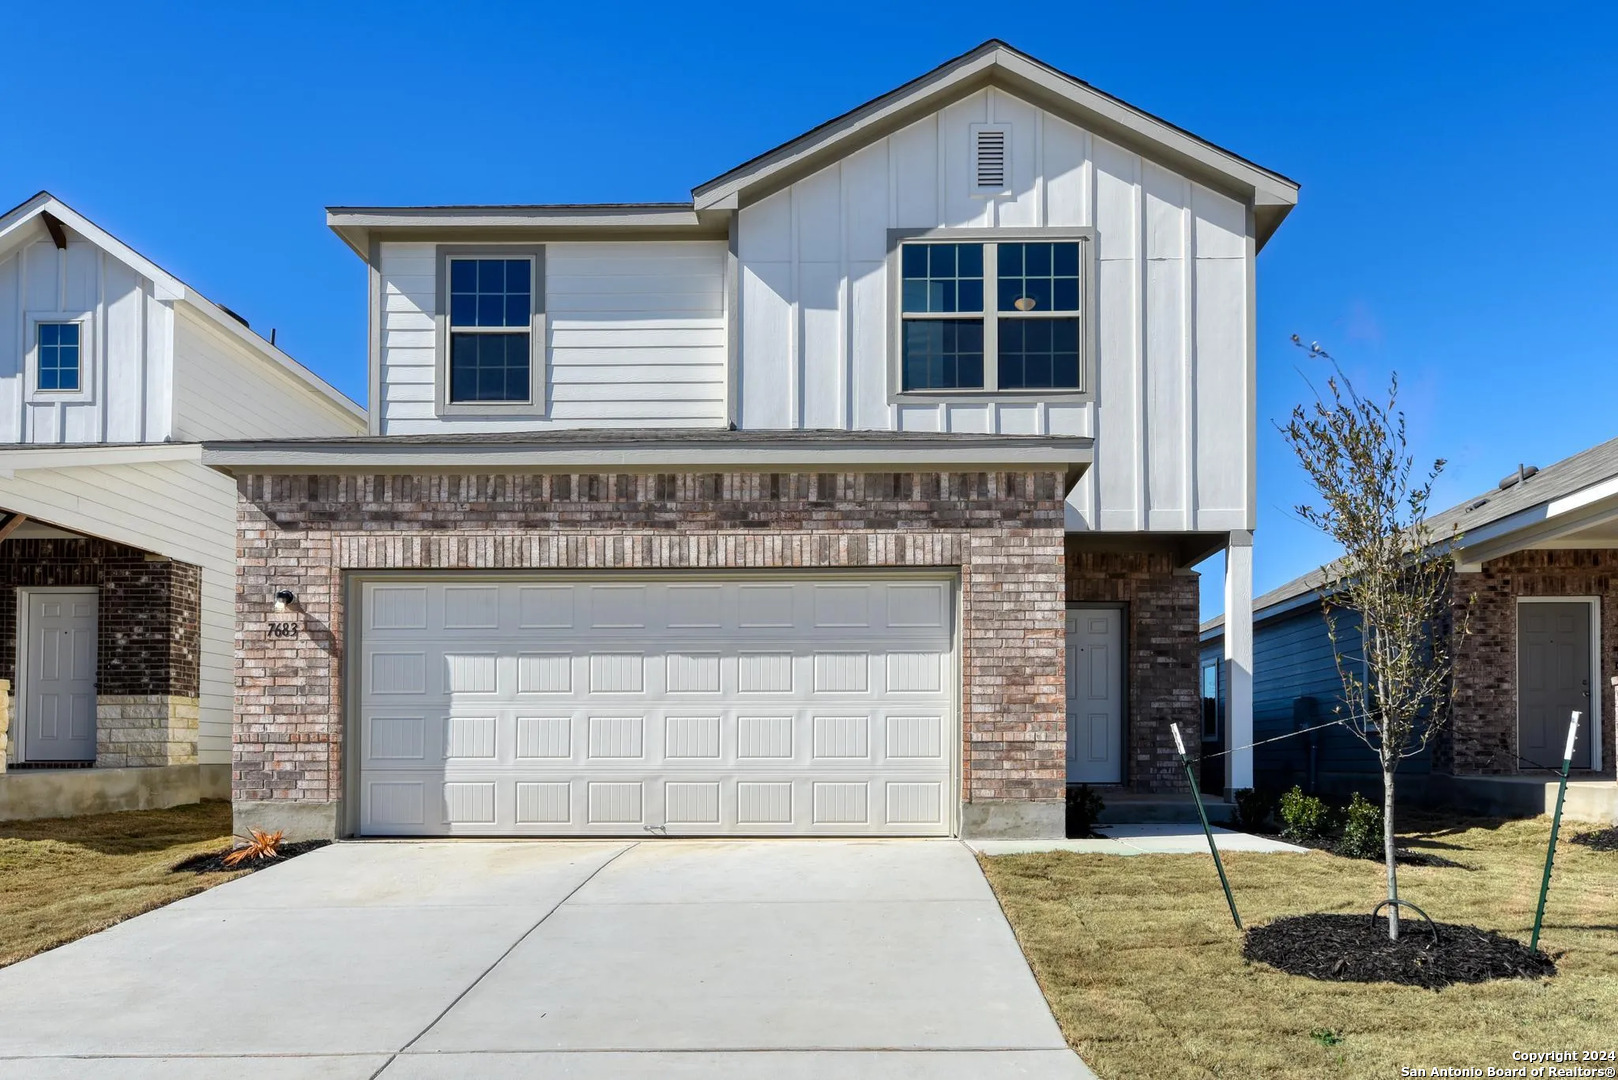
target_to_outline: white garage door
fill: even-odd
[[[952,585],[946,580],[807,577],[652,579],[622,575],[595,578],[502,580],[468,577],[366,581],[362,587],[362,636],[359,659],[361,832],[370,835],[941,835],[950,832],[956,672],[952,624]]]

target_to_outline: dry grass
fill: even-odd
[[[0,968],[231,879],[237,874],[172,873],[170,867],[188,856],[225,847],[231,839],[231,811],[228,802],[214,801],[176,808],[35,821],[0,823]]]
[[[1568,844],[1563,832],[1541,944],[1558,962],[1559,975],[1540,981],[1512,980],[1433,991],[1392,985],[1319,982],[1246,963],[1208,856],[1111,856],[1062,853],[985,858],[981,861],[1068,1041],[1102,1078],[1308,1077],[1387,1078],[1406,1066],[1508,1066],[1513,1050],[1618,1048],[1618,856]],[[1550,821],[1467,821],[1445,826],[1409,815],[1410,847],[1452,859],[1460,868],[1401,868],[1401,893],[1440,921],[1475,924],[1524,939],[1530,934]],[[1306,855],[1230,855],[1225,861],[1244,922],[1250,925],[1285,915],[1318,911],[1367,913],[1384,894],[1381,865],[1314,852]]]

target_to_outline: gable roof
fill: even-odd
[[[1431,516],[1427,521],[1435,536],[1447,538],[1458,530],[1462,533],[1461,558],[1471,561],[1477,557],[1473,550],[1524,534],[1554,517],[1595,503],[1617,514],[1618,490],[1618,437],[1560,460],[1506,487],[1487,491]],[[1330,578],[1334,562],[1310,571],[1254,599],[1254,621],[1284,613],[1313,601]],[[1201,631],[1206,634],[1223,627],[1223,615],[1202,623]]]
[[[153,295],[156,299],[184,303],[234,340],[241,342],[261,358],[363,421],[366,410],[248,327],[240,318],[206,297],[51,194],[43,190],[0,216],[0,255],[24,241],[37,238],[39,228],[49,229],[53,220],[119,260],[153,283]]]
[[[568,231],[614,229],[724,237],[727,214],[986,86],[997,86],[1255,208],[1256,247],[1261,248],[1297,202],[1298,183],[1100,90],[995,38],[696,187],[689,203],[616,203],[504,206],[327,207],[328,225],[363,258],[368,258],[367,244],[377,230],[424,228],[461,233],[493,228],[539,230],[562,238]]]
[[[1036,104],[1072,118],[1080,126],[1158,160],[1183,173],[1254,204],[1258,220],[1258,246],[1262,246],[1297,202],[1298,183],[1130,104],[997,39],[991,39],[919,77],[694,188],[693,205],[697,210],[738,206],[741,195],[765,194],[986,85],[1000,86]]]

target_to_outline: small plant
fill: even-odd
[[[1085,783],[1075,786],[1069,786],[1066,791],[1066,833],[1068,837],[1083,838],[1090,836],[1094,825],[1106,805],[1100,794]]]
[[[1342,1043],[1344,1038],[1341,1032],[1335,1029],[1327,1028],[1316,1028],[1311,1031],[1311,1037],[1315,1042],[1324,1047],[1333,1047]]]
[[[1329,827],[1329,809],[1319,797],[1306,795],[1299,785],[1280,797],[1279,812],[1282,824],[1281,832],[1284,837],[1302,843],[1316,843],[1325,836]]]
[[[1244,788],[1234,791],[1235,815],[1236,823],[1241,830],[1249,832],[1260,832],[1266,827],[1273,809],[1273,799],[1266,793],[1250,788]]]
[[[255,828],[251,828],[248,837],[236,837],[242,844],[223,857],[224,864],[229,867],[236,867],[249,860],[258,861],[266,861],[279,857],[279,849],[284,833],[280,830],[271,833]]]
[[[1383,808],[1355,792],[1344,811],[1342,836],[1337,852],[1347,857],[1366,859],[1381,859],[1384,854],[1384,835]]]

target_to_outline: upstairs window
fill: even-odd
[[[533,258],[449,258],[448,402],[454,404],[523,404],[533,401],[534,262]]]
[[[1083,391],[1082,320],[1083,273],[1082,240],[907,241],[900,244],[900,383],[903,392]]]
[[[36,323],[37,352],[36,389],[42,391],[79,392],[82,388],[81,326],[76,322],[43,322]]]

